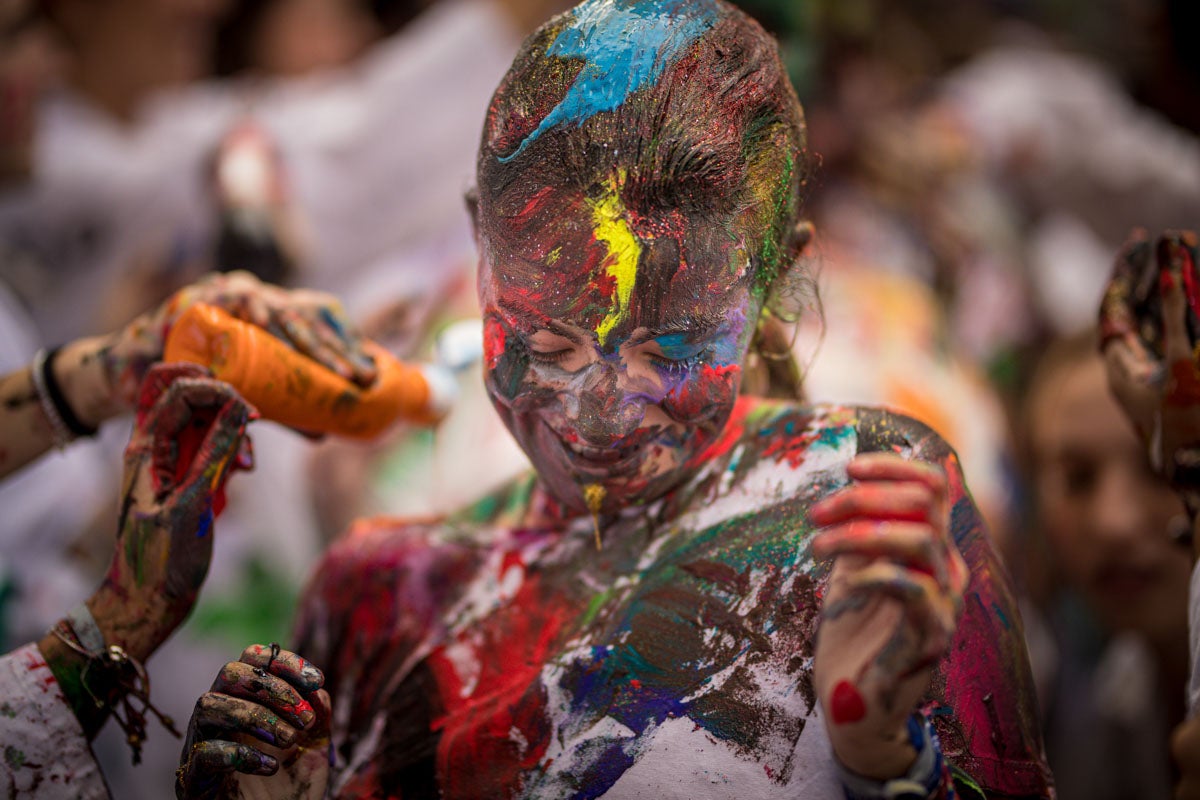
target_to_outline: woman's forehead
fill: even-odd
[[[736,307],[744,303],[751,276],[750,252],[740,238],[725,227],[694,229],[686,223],[660,235],[648,232],[625,214],[614,196],[593,201],[583,219],[568,220],[540,231],[538,237],[492,246],[485,240],[484,290],[501,305],[527,315],[567,321],[593,330],[602,345],[614,331],[639,327],[656,328],[703,315],[709,310]]]

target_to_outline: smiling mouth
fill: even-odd
[[[599,447],[579,442],[572,442],[559,436],[567,456],[573,467],[580,472],[593,477],[621,477],[635,472],[640,465],[645,448],[644,443],[639,442],[618,447]]]

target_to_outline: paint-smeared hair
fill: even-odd
[[[802,110],[779,57],[776,42],[746,14],[721,0],[590,0],[553,19],[526,40],[494,96],[487,115],[477,165],[483,233],[494,241],[520,234],[504,222],[547,185],[593,195],[619,168],[623,175],[621,204],[645,219],[664,219],[679,211],[694,219],[728,220],[731,215],[748,215],[765,235],[752,255],[755,289],[766,295],[774,289],[799,215],[808,166]]]

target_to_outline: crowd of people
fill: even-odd
[[[1200,227],[1200,72],[1185,45],[1186,2],[1106,7],[1103,25],[1079,21],[1095,9],[994,3],[671,0],[441,0],[364,4],[328,0],[51,2],[0,6],[0,515],[0,783],[11,797],[226,797],[832,797],[1147,798],[1200,796],[1194,575],[1200,427],[1200,279],[1194,230]],[[401,424],[370,442],[275,425],[207,369],[164,358],[176,320],[202,303],[254,324],[346,382],[348,397],[380,380],[372,347],[441,365],[458,380],[456,408],[433,429]]]

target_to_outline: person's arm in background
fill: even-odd
[[[1118,258],[1100,309],[1101,345],[1111,389],[1147,447],[1151,464],[1164,475],[1186,504],[1190,516],[1193,554],[1200,558],[1200,357],[1195,345],[1200,308],[1200,271],[1197,266],[1197,236],[1191,232],[1169,232],[1152,243],[1145,232],[1136,230]],[[1179,800],[1200,797],[1200,666],[1200,569],[1193,569],[1189,604],[1190,676],[1187,692],[1188,718],[1172,734],[1171,748],[1180,776],[1175,796]]]
[[[364,386],[375,379],[375,368],[336,300],[329,295],[301,290],[286,290],[263,283],[247,273],[213,275],[176,293],[164,303],[113,334],[77,340],[49,354],[43,352],[27,367],[0,378],[0,479],[56,446],[62,447],[75,437],[90,435],[102,422],[132,410],[142,379],[150,367],[162,358],[164,342],[173,323],[189,306],[200,302],[218,306],[239,318],[258,325],[339,374]]]
[[[134,431],[125,454],[124,484],[114,554],[106,577],[89,599],[69,613],[35,645],[27,645],[0,658],[0,740],[8,745],[0,765],[0,784],[16,797],[45,795],[105,798],[107,791],[87,745],[110,716],[117,717],[138,760],[148,717],[156,715],[142,664],[188,616],[208,569],[213,543],[213,519],[220,509],[224,482],[235,467],[246,464],[245,428],[255,413],[230,386],[209,377],[204,367],[175,364],[154,366],[143,384]]]

